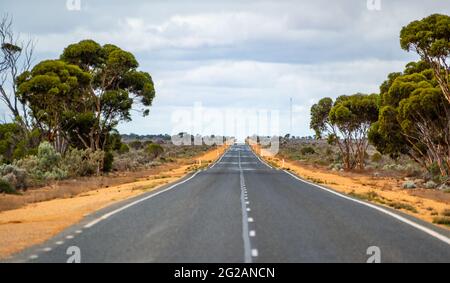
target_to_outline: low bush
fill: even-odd
[[[417,186],[414,181],[405,181],[402,186],[403,188],[408,189],[412,189],[417,188]]]
[[[309,146],[306,146],[302,148],[301,149],[300,151],[302,155],[311,155],[316,153],[316,152],[313,147]]]
[[[130,151],[130,147],[127,144],[123,143],[122,143],[118,151],[119,154],[124,154],[129,152]]]
[[[450,217],[450,209],[445,209],[441,214],[444,216],[449,217]]]
[[[14,165],[8,164],[2,164],[4,165],[0,165],[0,175],[2,179],[6,181],[13,186],[14,189],[23,189],[23,190],[27,189],[28,185],[28,176],[27,171]]]
[[[153,143],[150,144],[149,143],[145,149],[145,153],[149,155],[152,159],[154,159],[161,155],[163,152],[164,154],[164,149],[161,145]]]
[[[103,164],[103,172],[108,172],[112,171],[113,166],[114,156],[112,152],[110,151],[104,153]]]
[[[142,149],[143,147],[143,145],[141,141],[133,141],[129,143],[129,145],[132,149],[137,150]]]
[[[381,161],[382,159],[382,155],[378,152],[374,153],[371,157],[371,161],[377,163]]]
[[[60,180],[68,177],[68,173],[63,169],[59,168],[60,163],[62,158],[60,154],[56,152],[52,145],[47,142],[42,142],[38,148],[38,152],[36,156],[32,155],[24,158],[15,162],[14,165],[25,170],[28,174],[34,183],[39,184],[51,180]]]
[[[13,194],[17,193],[17,192],[11,184],[7,181],[2,178],[0,178],[0,193]]]
[[[100,171],[99,167],[101,166],[102,160],[104,157],[104,153],[101,151],[93,151],[89,149],[81,150],[83,149],[69,149],[66,153],[64,157],[61,161],[61,169],[67,172],[69,177],[90,176],[96,174]]]
[[[424,184],[425,188],[429,189],[433,189],[437,187],[438,185],[438,184],[431,180],[429,181]]]
[[[450,226],[450,217],[436,217],[433,219],[433,223],[438,224]]]

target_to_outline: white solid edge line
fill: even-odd
[[[213,168],[214,168],[214,166],[220,162],[221,162],[221,161],[226,154],[228,153],[229,149],[229,147],[222,155],[210,168],[210,169]]]
[[[275,169],[274,168],[261,159],[253,150],[253,148],[251,151],[255,157],[257,157],[258,160],[266,166],[271,169]]]
[[[303,182],[321,189],[338,196],[351,201],[367,206],[394,218],[404,223],[424,232],[433,237],[438,239],[447,244],[450,245],[450,239],[447,237],[433,230],[428,228],[408,219],[397,214],[377,206],[360,200],[355,199],[337,192],[332,190],[310,182],[306,181],[291,173],[285,170],[283,171],[299,181]]]
[[[195,173],[190,177],[165,189],[158,192],[145,197],[141,199],[135,201],[129,204],[117,209],[105,214],[98,218],[85,225],[84,228],[90,228],[92,227],[103,220],[107,219],[113,215],[118,213],[124,210],[142,202],[161,194],[170,190],[194,178],[200,171],[198,171]]]

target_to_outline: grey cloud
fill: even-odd
[[[398,37],[400,29],[410,21],[424,17],[432,13],[450,13],[449,1],[426,1],[416,0],[382,1],[382,11],[367,11],[366,0],[317,1],[283,0],[214,1],[156,0],[151,1],[137,0],[130,1],[108,0],[81,0],[81,12],[66,11],[65,0],[32,1],[16,0],[2,0],[2,10],[11,14],[14,18],[16,29],[23,34],[29,34],[38,40],[36,60],[56,58],[66,45],[87,38],[91,38],[101,43],[114,43],[133,52],[139,60],[142,69],[150,72],[155,80],[158,93],[149,119],[135,118],[134,122],[119,127],[125,132],[171,132],[166,124],[175,106],[189,106],[194,101],[202,101],[206,106],[223,107],[269,107],[285,109],[290,97],[294,97],[298,109],[303,109],[297,125],[306,118],[311,103],[324,96],[336,96],[344,93],[377,91],[379,85],[389,72],[401,70],[406,62],[417,59],[416,55],[400,50]],[[307,121],[297,127],[296,134],[308,134]]]

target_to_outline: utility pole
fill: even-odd
[[[293,100],[291,96],[290,101],[290,128],[289,133],[292,137],[293,131]]]

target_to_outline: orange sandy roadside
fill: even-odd
[[[251,146],[255,152],[264,158],[267,162],[280,168],[287,169],[304,179],[315,183],[319,183],[325,186],[345,194],[351,194],[364,195],[375,192],[383,202],[400,205],[412,206],[417,212],[406,209],[397,209],[431,223],[433,222],[433,218],[443,211],[450,208],[450,203],[444,200],[440,201],[410,194],[409,190],[400,188],[398,180],[391,178],[376,178],[369,176],[361,176],[353,177],[343,176],[336,172],[315,168],[309,168],[300,164],[289,160],[281,160],[274,157],[270,157],[270,154],[256,145]],[[449,229],[449,227],[444,225],[438,225],[444,228]],[[378,201],[374,201],[374,203],[384,205]]]
[[[116,202],[130,198],[146,192],[154,190],[168,183],[173,182],[185,176],[191,167],[190,165],[184,165],[172,170],[158,175],[150,176],[144,180],[112,187],[95,190],[84,193],[71,198],[58,199],[31,204],[21,208],[17,209],[0,212],[0,258],[4,259],[10,255],[29,247],[43,242],[70,226],[78,222],[84,217],[89,214]],[[206,164],[215,160],[226,150],[226,145],[216,149],[212,150],[194,159],[201,163]]]

